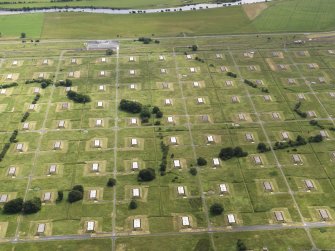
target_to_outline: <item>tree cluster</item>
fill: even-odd
[[[191,167],[189,170],[190,174],[194,176],[196,176],[198,171],[197,170],[195,167]]]
[[[216,215],[221,215],[223,213],[224,209],[222,205],[223,204],[217,203],[215,203],[211,205],[210,209],[210,213],[215,216]]]
[[[11,137],[9,138],[9,142],[12,143],[16,143],[17,142],[16,138],[18,134],[18,130],[16,128],[12,133]]]
[[[134,101],[126,100],[127,99],[122,99],[120,102],[119,109],[126,112],[131,113],[140,113],[142,110],[142,104],[138,102]]]
[[[201,157],[200,156],[197,160],[197,165],[199,166],[203,166],[207,165],[207,160],[205,158]]]
[[[0,86],[0,89],[4,89],[17,86],[19,85],[15,82],[12,83],[5,84],[1,84]]]
[[[198,46],[196,45],[192,45],[192,48],[191,46],[192,51],[197,51],[198,50]]]
[[[72,80],[68,79],[64,80],[66,81],[62,80],[61,80],[57,83],[56,84],[57,88],[58,86],[71,87],[72,85]]]
[[[83,104],[90,102],[91,100],[91,98],[87,95],[78,93],[74,91],[71,90],[67,92],[67,96],[68,98],[76,103],[85,103]]]
[[[138,206],[136,200],[132,199],[134,200],[131,200],[129,205],[129,209],[133,209],[132,210],[137,208]]]
[[[163,117],[163,113],[160,109],[159,107],[155,106],[154,106],[152,110],[152,113],[156,115],[156,118],[162,118]]]
[[[68,196],[68,202],[73,203],[75,202],[83,199],[84,189],[82,185],[75,185],[69,193]]]
[[[116,184],[116,179],[112,178],[109,178],[107,182],[107,186],[110,187],[114,187]]]
[[[257,146],[257,150],[259,153],[263,153],[271,150],[270,149],[265,143],[260,142]]]
[[[9,137],[9,142],[4,144],[2,151],[0,153],[0,162],[2,161],[6,154],[9,149],[11,143],[16,143],[17,141],[18,130],[16,128],[12,133],[10,139]]]
[[[247,79],[246,80],[245,78],[244,83],[254,88],[257,88],[257,84],[256,84],[251,81]]]
[[[309,123],[310,125],[315,126],[321,129],[324,129],[324,126],[320,125],[318,121],[316,120],[310,120]]]
[[[237,251],[246,251],[247,249],[247,248],[243,241],[239,239],[237,241],[236,248],[237,246]]]
[[[143,44],[150,44],[152,41],[152,39],[147,37],[140,37],[139,36],[138,41],[143,42]]]
[[[143,106],[141,110],[140,115],[139,115],[142,122],[143,123],[148,123],[151,116],[151,111],[150,113],[149,107],[145,106]]]
[[[21,122],[25,122],[29,116],[31,114],[29,112],[25,112],[22,117],[21,120]]]
[[[311,135],[308,139],[308,142],[313,143],[318,143],[323,141],[323,137],[319,134],[318,135],[312,136]]]
[[[106,51],[106,55],[109,56],[114,54],[114,51],[111,49],[107,49]]]
[[[41,210],[41,208],[42,202],[41,204],[41,199],[37,197],[34,197],[33,199],[25,201],[23,204],[23,206],[22,210],[24,214],[29,214],[36,213]]]
[[[277,142],[275,143],[273,148],[274,150],[283,149],[290,147],[295,147],[303,145],[306,145],[307,143],[304,137],[298,135],[295,141],[291,140],[290,140],[286,142]]]
[[[14,214],[22,212],[22,213],[26,214],[30,214],[35,213],[41,210],[41,204],[42,206],[41,199],[37,197],[35,197],[31,199],[24,202],[22,198],[17,198],[9,201],[5,203],[3,209],[3,213],[8,214]]]
[[[153,168],[148,168],[140,170],[140,171],[138,175],[138,180],[141,181],[150,181],[154,180],[156,176],[155,171]]]
[[[164,144],[164,143],[165,142],[161,141],[160,145],[162,153],[162,158],[160,166],[160,172],[161,176],[165,175],[167,164],[167,158],[169,150],[169,146]]]
[[[42,89],[44,89],[50,85],[54,84],[52,83],[54,82],[50,79],[30,79],[32,80],[27,80],[26,79],[25,84],[38,83],[40,83]]]
[[[229,147],[225,147],[227,148],[222,148],[219,154],[219,157],[223,160],[228,160],[234,157],[240,158],[241,157],[246,157],[248,154],[248,152],[243,151],[241,147],[234,147],[236,148]]]
[[[297,113],[300,117],[305,118],[307,117],[307,113],[306,112],[302,112],[300,109],[302,103],[299,101],[300,102],[296,103],[293,110]]]
[[[10,143],[5,143],[1,152],[0,153],[0,160],[1,162],[9,149],[10,145]]]
[[[38,93],[37,93],[34,98],[32,102],[32,104],[36,104],[37,102],[40,98],[40,94]]]
[[[237,78],[237,74],[232,72],[227,72],[227,76],[234,78]]]
[[[203,63],[205,62],[205,60],[197,56],[196,55],[195,60]]]
[[[57,194],[58,194],[56,201],[57,202],[61,202],[63,200],[64,194],[62,190],[59,190]]]

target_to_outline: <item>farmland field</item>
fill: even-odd
[[[132,39],[120,39],[120,48],[111,56],[104,51],[86,51],[83,41],[45,41],[41,43],[16,43],[4,42],[0,44],[0,71],[1,85],[17,82],[17,86],[0,89],[0,150],[4,147],[14,130],[18,130],[17,140],[12,143],[0,164],[0,196],[7,195],[6,199],[39,197],[43,199],[48,192],[51,197],[43,203],[41,212],[29,215],[12,215],[0,214],[0,232],[3,250],[45,250],[48,239],[55,250],[117,250],[235,250],[237,238],[243,240],[249,249],[259,250],[264,247],[274,250],[298,250],[315,248],[334,249],[335,243],[331,237],[335,226],[334,118],[335,106],[334,80],[335,55],[333,41],[328,38],[310,40],[302,34],[280,35],[275,34],[225,37],[169,38],[159,39],[159,43],[144,44]],[[144,105],[159,107],[163,114],[162,118],[151,117],[147,122],[141,122],[139,115],[120,111],[119,104],[122,99],[134,100]],[[92,101],[84,104],[74,103],[66,97],[68,90],[63,86],[51,85],[43,89],[40,83],[26,83],[27,79],[50,79],[56,83],[66,79],[72,80],[71,90],[89,95]],[[274,148],[276,142],[295,141],[298,135],[306,139],[319,134],[324,136],[322,142],[290,147],[280,150]],[[226,160],[218,158],[221,147],[238,147],[248,152],[248,156]],[[70,189],[79,183],[84,187],[84,199],[73,204],[66,201]],[[139,170],[150,167],[156,170],[156,179],[147,183],[137,179]],[[162,144],[168,145],[166,174],[160,175],[159,168],[162,161]],[[222,204],[225,210],[222,215],[214,216],[208,212],[214,202]],[[130,209],[129,204],[133,197],[134,189],[138,189],[137,209]],[[260,154],[256,148],[260,141],[272,148]],[[293,109],[299,101],[301,112],[306,112],[307,117],[302,117]],[[116,178],[116,187],[106,187],[107,179]],[[36,231],[39,224],[45,224],[45,232],[39,236]],[[93,233],[86,230],[89,221],[96,222]],[[140,219],[141,227],[134,230],[133,219]],[[64,191],[64,200],[56,201],[58,191]],[[208,162],[198,167],[197,160],[200,156]],[[38,92],[41,96],[34,106],[30,105]],[[26,110],[30,115],[24,123],[20,121]],[[188,217],[189,226],[182,226],[182,217]],[[321,219],[320,210],[327,212],[328,219]],[[198,171],[196,177],[189,173],[193,166]],[[233,215],[235,222],[228,222],[227,215]],[[90,198],[91,190],[97,191],[96,197]],[[278,212],[283,216],[281,221],[274,216]],[[227,75],[228,71],[237,74],[236,78]],[[178,195],[178,187],[183,187],[184,192]],[[253,83],[253,87],[245,83],[245,79]],[[197,50],[190,49],[193,44],[198,46]],[[307,43],[293,43],[297,39]],[[313,186],[308,188],[307,179]],[[14,167],[15,173],[9,171]],[[224,184],[226,191],[221,190]],[[148,246],[139,245],[145,242]]]

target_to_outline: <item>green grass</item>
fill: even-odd
[[[188,35],[211,34],[233,33],[254,32],[254,30],[248,26],[249,21],[240,7],[233,7],[229,8],[206,10],[193,12],[173,13],[163,13],[139,15],[117,15],[95,14],[71,13],[55,13],[46,15],[42,38],[98,38],[115,37],[118,35],[121,37],[126,37],[151,36],[152,33],[156,36],[175,36],[184,33]],[[81,25],[85,22],[85,26]],[[125,26],[129,28],[124,29]]]
[[[90,250],[95,251],[99,251],[111,249],[111,240],[109,239],[101,239],[97,240],[91,240],[69,241],[54,241],[50,242],[32,243],[23,243],[9,246],[9,244],[5,247],[9,249],[4,249],[2,250],[23,251],[41,251],[47,249],[61,251],[85,251]]]
[[[335,26],[335,19],[334,15],[335,7],[335,2],[331,0],[299,0],[289,1],[275,1],[269,5],[270,7],[261,13],[251,24],[259,31],[264,32],[271,32],[276,31],[281,32],[296,31],[294,32],[313,31],[333,30]]]
[[[47,221],[51,235],[69,235],[83,233],[85,220],[92,219],[98,221],[98,230],[110,234],[114,228],[119,237],[116,242],[116,247],[132,250],[155,250],[161,246],[167,250],[200,250],[210,240],[207,234],[178,234],[181,230],[180,217],[185,214],[192,218],[193,231],[205,230],[207,226],[205,207],[200,197],[199,178],[203,188],[207,209],[215,202],[223,203],[225,211],[221,216],[208,216],[214,230],[228,228],[227,213],[234,213],[240,226],[269,225],[276,224],[272,211],[282,209],[289,224],[302,224],[283,176],[276,166],[275,156],[270,152],[259,154],[265,162],[263,166],[256,166],[250,157],[224,161],[214,170],[212,162],[222,147],[240,146],[251,155],[256,155],[257,142],[266,142],[266,136],[255,115],[248,94],[258,111],[264,127],[272,144],[281,139],[281,131],[286,130],[293,139],[299,134],[305,137],[318,133],[319,129],[310,125],[307,118],[301,121],[291,110],[297,98],[296,94],[303,92],[306,97],[302,109],[317,111],[320,119],[327,115],[315,97],[322,99],[324,107],[331,113],[335,107],[329,93],[333,87],[328,83],[311,85],[317,92],[314,96],[297,69],[307,78],[315,78],[326,73],[330,80],[334,78],[331,66],[335,59],[328,51],[332,46],[318,42],[316,46],[306,43],[303,48],[291,44],[285,52],[282,47],[282,35],[273,35],[269,42],[266,35],[216,38],[198,37],[199,50],[192,55],[204,58],[204,63],[186,59],[184,52],[190,52],[189,45],[194,43],[194,38],[174,39],[162,39],[160,44],[143,45],[132,40],[121,40],[119,63],[119,79],[118,98],[134,99],[144,104],[158,105],[164,114],[160,126],[151,126],[157,119],[150,119],[150,125],[129,125],[129,118],[138,116],[116,110],[116,56],[106,56],[104,51],[68,50],[61,59],[59,55],[64,48],[82,48],[82,42],[57,42],[41,43],[37,46],[31,43],[25,45],[4,43],[0,44],[0,53],[3,57],[0,73],[1,79],[9,73],[19,73],[18,86],[10,89],[10,93],[0,96],[0,104],[5,106],[4,112],[0,113],[0,143],[5,143],[13,130],[19,128],[18,141],[28,143],[28,152],[20,154],[16,152],[13,144],[0,166],[0,194],[5,193],[19,197],[24,196],[29,174],[33,171],[26,198],[41,197],[44,191],[52,191],[54,198],[58,190],[64,190],[64,201],[57,203],[46,203],[38,214],[24,216],[18,229],[21,238],[33,239],[38,222]],[[334,149],[335,132],[328,130],[330,139],[318,144],[309,144],[298,147],[295,152],[292,148],[275,151],[306,223],[319,221],[316,208],[328,208],[330,215],[334,218],[334,160],[329,156]],[[300,229],[283,231],[230,233],[214,234],[214,243],[225,250],[235,250],[236,240],[241,237],[250,249],[258,250],[265,245],[274,250],[277,246],[284,250],[291,248],[297,250],[311,248],[304,231]],[[23,84],[39,71],[54,74],[60,58],[60,78],[66,78],[68,72],[74,70],[82,72],[79,78],[73,80],[73,86],[79,93],[87,93],[93,100],[88,104],[75,104],[67,100],[64,87],[58,87],[52,92],[51,86],[41,91],[41,97],[38,103],[41,109],[31,113],[28,121],[35,124],[36,131],[24,131],[19,120],[34,96],[33,90],[38,84]],[[130,170],[130,161],[137,160],[141,167],[154,167],[157,171],[162,155],[160,148],[160,141],[170,145],[167,161],[167,174],[149,182],[138,182],[137,171]],[[231,79],[218,69],[222,64],[250,79],[262,79],[272,98],[271,102],[264,101],[262,92],[245,85],[240,79],[234,79],[234,86],[226,86],[225,81]],[[145,231],[163,236],[158,238],[144,237],[121,237],[131,232],[131,219],[137,216],[146,220]],[[83,184],[85,192],[85,200],[70,204],[66,200],[69,189],[75,184]],[[8,223],[8,228],[1,233],[12,239],[17,229],[17,215],[5,215],[0,213],[0,222]],[[138,199],[138,208],[134,210],[127,209],[131,198],[131,188],[140,187],[143,197]],[[201,155],[209,162],[206,166],[201,167],[196,178],[187,171]],[[291,72],[274,71],[269,68],[266,58],[272,58],[275,63],[291,64]],[[319,247],[331,248],[331,243],[320,243],[333,232],[330,228],[328,234],[313,232]],[[246,112],[251,119],[247,122],[239,122],[239,127],[231,126],[239,112]],[[113,188],[106,188],[107,178],[112,177],[115,163],[117,171],[117,185]],[[93,138],[102,138],[107,144],[100,150],[90,148]],[[99,189],[99,201],[94,203],[88,199],[88,189]],[[60,250],[75,249],[74,242],[53,242]],[[88,170],[93,161],[101,163],[101,172],[95,175]],[[52,151],[52,142],[61,139],[66,147],[61,151]],[[299,153],[303,159],[303,165],[295,166],[292,162],[292,153]],[[316,187],[315,191],[307,192],[303,181],[307,178],[311,179]],[[109,122],[102,128],[96,128],[91,121],[97,118],[102,118]],[[17,178],[13,179],[7,176],[8,167],[13,165],[18,168]],[[265,192],[262,183],[265,179],[273,184],[273,193]],[[57,164],[58,174],[47,176],[48,167],[53,163]],[[129,148],[129,140],[133,137],[139,139],[141,146],[137,148]],[[181,185],[186,187],[187,197],[177,196],[176,188]],[[317,62],[322,68],[310,72],[306,65],[311,62]],[[57,129],[56,122],[63,119],[68,122],[68,129]],[[70,109],[66,111],[57,109],[59,102],[70,102]],[[173,159],[181,159],[183,167],[181,171],[173,167]],[[283,116],[281,120],[276,121],[268,114],[276,110]],[[222,182],[228,186],[228,194],[220,195],[219,186]],[[208,123],[199,121],[199,114],[208,114],[212,120]],[[97,250],[110,246],[109,241],[97,241]],[[311,56],[303,58],[296,56],[299,50],[307,50]],[[255,51],[254,58],[247,58],[242,54],[251,48]],[[171,89],[165,91],[159,83],[165,81],[171,82]],[[166,119],[169,114],[175,116],[176,125],[168,124]],[[246,141],[245,133],[253,133],[256,143]],[[207,144],[206,135],[214,135],[218,142]],[[285,80],[292,76],[300,82],[289,86]],[[272,51],[283,51],[284,58],[273,58]],[[178,138],[178,146],[173,146],[168,142],[173,135]],[[97,110],[96,105],[97,100],[104,100],[105,107]],[[104,78],[97,75],[100,70],[106,70],[110,76]],[[204,97],[206,102],[202,105],[196,104],[196,97]],[[47,67],[39,62],[48,57],[52,63]],[[253,72],[247,68],[251,65],[257,65],[262,70]],[[173,106],[164,105],[164,98],[172,98]],[[191,125],[191,136],[188,127],[185,106],[188,112]],[[319,122],[328,128],[333,124],[325,119]],[[193,88],[192,81],[201,81],[201,88]],[[240,96],[240,103],[232,103],[231,96]],[[306,38],[301,35],[289,35],[287,39]],[[23,65],[12,66],[13,60],[21,60]],[[189,72],[189,67],[196,67],[199,71],[193,74]],[[106,85],[106,91],[97,91],[100,84]],[[138,89],[130,90],[130,83],[137,83]],[[46,132],[41,135],[38,130],[43,127],[44,119]],[[113,211],[114,190],[116,194],[116,211]],[[114,130],[116,115],[118,119],[119,130]],[[129,69],[136,69],[136,76],[130,76]],[[77,65],[69,64],[72,58],[79,60]],[[168,74],[160,74],[160,68],[167,68]],[[46,244],[38,243],[35,249],[40,250]],[[164,55],[167,61],[158,61],[159,55]],[[112,215],[116,213],[115,226],[112,226]],[[137,62],[129,62],[129,56],[134,56]],[[107,63],[100,63],[101,57],[107,57]],[[33,250],[35,244],[28,244],[28,248]],[[20,250],[24,247],[19,244],[15,248]],[[216,58],[216,53],[222,54],[222,58]],[[163,233],[175,233],[174,237]],[[113,148],[117,146],[116,157]],[[140,245],[148,242],[148,247]],[[191,137],[195,143],[192,148]],[[90,248],[83,245],[82,250]]]
[[[282,0],[268,3],[269,7],[262,12],[255,20],[249,20],[241,6],[225,8],[194,11],[146,14],[132,15],[117,15],[82,13],[59,13],[33,14],[2,16],[0,18],[0,31],[3,37],[19,37],[21,32],[26,32],[28,37],[39,38],[58,38],[62,39],[69,38],[88,38],[92,39],[118,37],[129,37],[150,36],[153,34],[156,36],[183,36],[229,34],[275,32],[286,32],[329,31],[335,28],[335,19],[333,13],[335,10],[335,2],[331,0]],[[75,2],[80,4],[87,2]],[[126,25],[127,29],[123,29]]]
[[[40,37],[43,25],[44,18],[44,14],[42,13],[38,13],[40,14],[27,14],[21,15],[23,14],[16,15],[0,16],[0,31],[2,35],[2,36],[7,37],[19,38],[21,34],[21,32],[25,32],[27,36],[27,37],[31,37],[38,38]]]

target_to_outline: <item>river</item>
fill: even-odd
[[[218,8],[252,3],[267,2],[271,0],[240,0],[242,1],[228,3],[216,4],[209,4],[211,3],[189,5],[177,7],[164,8],[160,9],[140,9],[142,10],[134,9],[123,9],[101,8],[87,8],[77,7],[57,8],[33,9],[24,11],[18,10],[0,10],[0,15],[24,14],[29,13],[44,13],[67,12],[81,12],[88,13],[111,14],[122,14],[149,13],[170,12],[189,11],[194,10],[209,9]]]

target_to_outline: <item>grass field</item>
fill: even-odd
[[[40,37],[42,31],[44,19],[44,14],[28,14],[24,15],[17,15],[11,16],[13,15],[5,16],[0,16],[0,31],[3,37],[12,37],[16,38],[20,36],[21,32],[25,32],[29,35],[28,36],[36,38]]]
[[[81,41],[15,44],[0,44],[0,83],[9,83],[8,75],[17,78],[18,86],[6,89],[0,96],[0,147],[5,144],[14,128],[19,130],[18,142],[12,144],[0,166],[0,194],[6,194],[10,199],[20,197],[42,197],[48,191],[52,199],[44,204],[38,214],[21,216],[0,214],[0,234],[5,242],[17,238],[28,241],[28,244],[7,244],[2,247],[17,250],[43,250],[48,243],[30,243],[37,238],[36,229],[39,223],[46,223],[46,238],[75,236],[79,238],[104,237],[108,239],[82,241],[79,247],[76,241],[51,242],[51,246],[63,250],[101,250],[109,249],[116,250],[192,250],[235,250],[237,239],[242,239],[250,249],[256,250],[266,246],[271,250],[276,248],[298,250],[311,248],[312,243],[302,226],[306,224],[317,247],[332,249],[335,245],[329,236],[333,233],[334,217],[335,176],[333,159],[335,132],[329,129],[334,126],[333,84],[335,60],[332,45],[317,41],[299,45],[291,43],[295,39],[307,39],[302,35],[272,35],[270,41],[267,35],[235,36],[222,38],[210,37],[164,39],[158,44],[144,45],[131,39],[121,40],[119,53],[107,57],[104,51],[85,51]],[[300,134],[306,138],[320,133],[320,128],[309,124],[311,117],[301,118],[292,109],[299,98],[302,102],[301,110],[314,112],[329,137],[322,142],[272,152],[258,153],[255,146],[260,142],[273,145],[277,141],[283,141],[283,131],[293,140]],[[71,102],[66,97],[66,88],[50,86],[40,90],[41,98],[27,120],[30,128],[24,129],[20,120],[35,95],[34,91],[39,84],[23,84],[42,73],[56,80],[72,78],[73,90],[90,95],[93,101],[84,105]],[[135,125],[130,124],[130,119],[138,116],[119,111],[117,105],[121,99],[132,99],[148,105],[159,106],[164,114],[162,119],[151,118],[148,124],[139,122]],[[137,171],[132,170],[132,163],[137,162],[140,169],[147,167],[158,169],[162,155],[160,147],[161,142],[169,145],[166,174],[148,183],[137,181]],[[221,161],[215,167],[213,161],[222,147],[240,146],[249,153],[248,157]],[[65,201],[55,203],[58,190],[63,190],[66,199],[71,186],[82,183],[85,191],[83,200],[72,204]],[[208,208],[215,202],[223,203],[225,211],[223,215],[215,216],[208,214]],[[197,157],[206,158],[207,164],[199,168],[197,177],[189,173],[190,166],[196,166]],[[139,189],[138,208],[133,210],[128,209],[134,187]],[[85,231],[85,223],[91,220],[96,223],[95,233],[91,235]],[[113,189],[106,186],[107,180],[116,171],[117,186]],[[259,82],[260,88],[252,88],[243,83],[243,78]],[[326,209],[330,217],[326,223],[321,221],[319,209]],[[133,230],[132,221],[137,218],[142,221],[141,230]],[[192,227],[183,227],[180,220],[185,216],[189,217]],[[274,216],[275,211],[281,211],[286,222],[277,221]],[[227,69],[238,74],[238,78],[229,78],[222,69]],[[237,224],[228,224],[227,214],[234,214]],[[88,196],[93,188],[98,193],[96,203]],[[8,176],[9,167],[17,168],[15,179]],[[200,48],[193,53],[188,46],[196,42]],[[314,184],[314,189],[308,190],[305,184],[307,178]],[[48,175],[51,164],[58,166],[55,174]],[[219,191],[220,184],[225,184],[229,192],[224,194]],[[271,183],[272,191],[264,191],[264,181]],[[99,174],[92,171],[92,163],[99,163]],[[185,196],[177,195],[178,186],[184,186]],[[93,142],[97,139],[101,140],[101,148],[93,148]],[[301,163],[293,163],[293,154],[299,155]],[[174,168],[174,160],[180,160],[181,169]],[[53,150],[56,141],[61,141],[61,149]],[[60,120],[65,120],[65,128],[57,128]],[[20,143],[25,144],[21,153],[15,147]],[[133,138],[139,142],[137,146],[130,146]],[[102,126],[96,126],[96,119],[103,120]],[[262,162],[259,166],[253,156],[258,156]],[[67,109],[62,108],[63,102],[70,102]],[[177,139],[177,145],[171,143],[171,136]],[[208,226],[218,233],[207,233]],[[246,134],[252,134],[253,140],[246,139]],[[268,93],[262,92],[260,87],[268,88]],[[283,39],[289,42],[283,50]],[[212,136],[215,142],[208,142],[208,136]],[[244,114],[245,120],[239,119],[239,114]],[[175,123],[166,121],[171,116]],[[138,246],[145,241],[149,246]],[[310,228],[314,224],[323,228]],[[196,56],[205,62],[195,60]],[[70,78],[70,72],[77,73]],[[166,99],[172,102],[166,105]],[[209,120],[203,120],[205,114]]]
[[[308,0],[304,1],[298,0],[282,0],[265,4],[268,8],[260,8],[258,4],[253,7],[244,8],[240,6],[234,7],[178,13],[167,13],[128,15],[117,15],[78,13],[59,13],[1,16],[0,31],[3,37],[19,37],[21,32],[26,32],[28,37],[39,38],[57,38],[61,39],[72,38],[88,38],[92,39],[99,38],[124,37],[153,36],[184,36],[253,33],[272,32],[303,32],[330,31],[334,29],[335,25],[335,19],[333,13],[335,10],[335,2],[331,0]],[[127,29],[123,28],[127,25]]]

